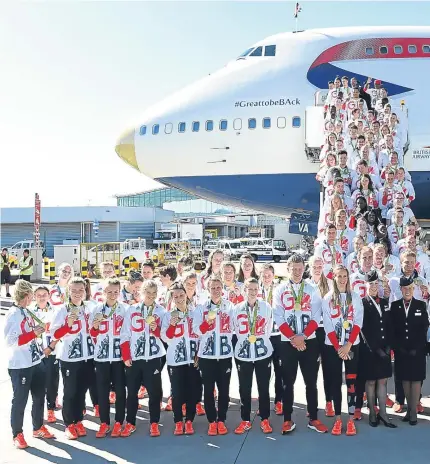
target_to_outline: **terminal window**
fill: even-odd
[[[248,121],[248,128],[251,129],[255,129],[256,127],[256,119],[254,118],[250,118]]]
[[[157,135],[159,132],[159,124],[154,124],[152,128],[152,131],[153,135]]]
[[[192,130],[193,132],[197,132],[199,131],[200,123],[201,122],[195,121],[192,124]]]
[[[139,132],[139,133],[141,136],[146,135],[146,132],[147,128],[144,124],[144,126],[141,126]]]
[[[213,129],[213,122],[212,120],[208,120],[207,122],[206,120],[206,131],[212,131]]]

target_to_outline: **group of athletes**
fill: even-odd
[[[332,417],[331,434],[354,436],[366,396],[370,426],[398,427],[388,417],[386,407],[393,407],[395,412],[406,412],[402,420],[416,426],[418,412],[422,412],[421,388],[426,375],[427,338],[430,261],[417,241],[417,225],[410,206],[415,194],[402,163],[402,128],[380,83],[367,90],[373,97],[370,110],[359,97],[356,81],[351,89],[347,78],[335,79],[328,94],[325,129],[328,140],[321,153],[322,167],[317,176],[326,189],[326,200],[321,215],[314,253],[307,264],[297,253],[286,262],[287,279],[279,282],[271,264],[263,264],[258,275],[252,256],[243,254],[238,265],[225,260],[221,249],[210,253],[207,270],[199,274],[183,268],[183,262],[156,269],[151,261],[143,263],[140,272],[130,271],[125,283],[116,278],[114,265],[106,261],[99,266],[103,281],[91,288],[89,281],[74,276],[72,265],[64,262],[58,269],[58,283],[50,288],[18,280],[14,290],[15,305],[9,310],[4,330],[13,390],[11,421],[14,444],[19,449],[28,447],[23,434],[23,417],[30,391],[32,395],[33,437],[46,439],[55,437],[44,424],[44,406],[47,402],[47,423],[56,423],[55,411],[61,409],[67,439],[75,440],[88,434],[82,422],[86,411],[86,396],[88,391],[100,425],[95,437],[129,437],[135,430],[139,399],[148,396],[150,437],[160,436],[159,420],[164,398],[168,398],[164,410],[173,412],[174,435],[193,434],[195,414],[207,416],[209,436],[228,434],[227,422],[231,374],[236,369],[239,383],[241,421],[233,431],[241,435],[251,429],[251,393],[254,373],[257,380],[260,426],[263,433],[272,433],[269,387],[273,367],[275,382],[274,412],[283,416],[282,434],[289,434],[297,427],[293,419],[294,387],[299,365],[306,388],[308,428],[323,434],[330,430],[318,417],[317,377],[321,365],[326,399],[325,417]],[[347,388],[348,419],[345,424],[341,418],[343,371]],[[387,382],[394,370],[396,402],[387,395]],[[63,384],[63,399],[57,402],[60,371]],[[162,372],[166,368],[171,384],[162,385]],[[110,406],[115,408],[113,425],[110,419]]]

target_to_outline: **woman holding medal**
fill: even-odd
[[[168,343],[167,356],[167,363],[170,376],[172,392],[172,402],[175,427],[174,435],[194,434],[193,423],[196,412],[196,404],[200,401],[201,387],[201,380],[198,368],[194,365],[197,354],[199,337],[193,330],[193,313],[189,311],[189,306],[185,289],[180,283],[174,283],[171,287],[173,302],[172,311],[166,312],[162,322],[161,336]],[[182,406],[185,402],[186,406],[185,429],[184,428]]]
[[[366,391],[369,411],[369,426],[376,427],[381,422],[387,427],[396,429],[397,425],[391,423],[386,412],[387,388],[387,381],[392,376],[391,355],[392,332],[388,298],[379,298],[379,278],[376,270],[371,270],[367,275],[367,295],[363,300],[363,324],[361,332],[361,338],[359,360],[359,366],[360,374],[366,381],[365,387]],[[378,400],[379,408],[379,413],[375,414],[376,400]]]
[[[231,262],[223,262],[221,272],[223,283],[223,298],[228,300],[234,305],[235,305],[244,301],[244,297],[242,293],[243,289],[243,283],[236,280],[236,270],[235,265]]]
[[[256,271],[255,266],[254,260],[250,254],[245,254],[240,257],[240,267],[237,281],[243,283],[250,278],[258,279],[258,275]]]
[[[269,421],[270,413],[270,404],[269,387],[271,371],[271,357],[273,350],[270,338],[273,326],[273,319],[272,308],[263,300],[257,298],[259,291],[258,279],[250,278],[245,281],[245,288],[246,300],[235,307],[233,313],[234,328],[238,338],[234,353],[237,362],[241,405],[241,422],[235,430],[235,434],[243,434],[252,427],[250,420],[252,383],[254,371],[256,376],[259,398],[259,413],[261,420],[260,428],[265,434],[273,432]]]
[[[146,280],[142,287],[143,301],[135,306],[130,306],[126,311],[120,335],[122,358],[126,367],[126,380],[128,393],[127,400],[127,411],[126,424],[121,434],[122,437],[129,437],[136,429],[136,418],[138,407],[138,391],[142,383],[146,386],[149,398],[150,437],[159,437],[160,404],[162,397],[162,389],[161,374],[164,363],[165,351],[163,344],[160,338],[161,324],[165,314],[165,308],[155,303],[158,290],[157,283],[153,280]]]
[[[28,447],[23,434],[23,422],[25,409],[30,391],[32,395],[32,408],[33,438],[55,438],[43,424],[43,413],[45,393],[45,369],[41,362],[42,354],[36,341],[44,332],[44,325],[37,322],[37,318],[27,309],[33,298],[33,292],[32,285],[26,281],[18,279],[15,284],[15,303],[8,311],[5,323],[4,334],[8,364],[8,371],[12,382],[13,394],[11,413],[11,423],[14,446],[19,449],[24,449]]]
[[[96,438],[104,438],[111,431],[110,422],[110,386],[113,385],[115,393],[115,423],[111,433],[111,437],[120,437],[122,430],[122,425],[124,421],[126,400],[124,364],[121,359],[120,344],[120,332],[127,307],[124,303],[118,303],[121,287],[119,279],[113,278],[105,281],[103,290],[105,302],[97,304],[91,311],[89,319],[90,333],[95,342],[94,355],[100,417],[101,424],[99,430],[96,434]]]
[[[208,435],[213,436],[218,434],[225,435],[228,431],[225,425],[229,403],[229,392],[232,364],[233,351],[232,338],[234,329],[233,324],[233,312],[234,308],[231,302],[222,298],[223,286],[220,277],[212,276],[207,283],[210,296],[207,302],[198,306],[194,312],[193,329],[200,337],[199,349],[198,353],[200,370],[204,387],[204,403],[209,424]],[[216,384],[218,391],[218,410],[215,406],[214,389]]]
[[[273,326],[270,339],[273,347],[272,359],[275,377],[275,395],[274,408],[276,415],[282,415],[283,411],[282,406],[283,389],[280,356],[280,350],[281,336],[279,329],[274,320],[273,321]],[[273,297],[275,285],[274,281],[275,275],[274,267],[270,264],[264,264],[260,273],[260,289],[258,297],[265,301],[273,310]]]
[[[194,271],[190,271],[183,274],[182,279],[183,284],[186,291],[187,297],[188,302],[190,306],[190,311],[194,311],[198,304],[201,298],[197,294],[197,275]],[[200,401],[196,405],[196,416],[202,416],[206,414],[205,409]],[[201,385],[199,398],[201,399],[203,392],[203,382],[201,382]]]
[[[343,426],[341,418],[342,390],[342,373],[343,363],[345,367],[345,373],[348,395],[348,410],[350,418],[347,424],[346,436],[356,435],[356,430],[353,418],[355,410],[355,388],[358,366],[358,352],[359,336],[363,319],[363,304],[359,295],[351,290],[349,282],[349,274],[347,268],[338,264],[334,269],[333,288],[324,298],[322,306],[323,312],[324,327],[326,334],[326,355],[330,377],[335,413],[335,422],[331,434],[336,435],[341,435]]]
[[[55,307],[58,307],[62,305],[67,303],[68,298],[67,289],[69,281],[74,278],[74,271],[72,266],[68,263],[62,263],[58,269],[58,282],[51,287],[50,294],[50,304]]]
[[[60,307],[56,313],[51,328],[54,340],[59,340],[57,357],[60,361],[60,367],[63,380],[63,420],[66,427],[66,438],[73,440],[86,435],[86,431],[82,423],[86,392],[94,378],[94,346],[88,322],[90,312],[88,306],[84,301],[85,295],[85,281],[79,277],[75,277],[68,283],[68,291],[71,299],[67,304]]]
[[[40,338],[41,343],[41,347],[45,356],[42,360],[45,367],[46,385],[47,415],[47,423],[56,423],[55,410],[62,408],[57,404],[57,400],[59,383],[59,363],[56,357],[56,351],[55,349],[57,342],[52,340],[52,336],[50,329],[56,310],[49,303],[50,296],[49,289],[44,286],[38,286],[35,291],[35,298],[36,302],[32,311],[44,324],[45,331]]]

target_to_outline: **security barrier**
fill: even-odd
[[[44,260],[44,275],[45,277],[49,277],[50,266],[49,262],[49,258],[45,257]]]
[[[55,284],[56,278],[56,270],[55,261],[53,260],[52,259],[49,263],[49,284],[51,285]]]
[[[119,271],[119,264],[121,261],[121,242],[106,242],[104,243],[80,243],[80,268],[81,276],[84,276],[83,272],[85,272],[85,277],[94,277],[100,275],[99,269],[102,262],[109,261],[114,263],[117,262]],[[84,264],[87,269],[82,269]]]
[[[89,263],[88,260],[82,260],[81,263],[81,277],[84,278],[88,277],[88,267]]]
[[[128,275],[129,269],[130,271],[130,266],[129,257],[126,257],[124,260],[124,274],[127,275]]]
[[[129,258],[128,256],[130,268],[137,270],[139,270],[139,264],[136,259],[135,257],[130,255]]]
[[[120,275],[120,271],[119,262],[117,259],[116,261],[114,261],[115,274],[118,278]]]

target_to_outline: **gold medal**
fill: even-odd
[[[298,302],[296,302],[294,306],[294,310],[297,311],[301,311],[301,304]]]
[[[344,329],[348,329],[350,326],[350,322],[348,321],[344,321],[343,323],[343,327]]]
[[[216,319],[217,313],[216,311],[210,310],[208,313],[208,319],[211,320],[211,321]]]
[[[149,315],[148,317],[147,315],[146,322],[149,326],[150,325],[154,322],[155,322],[155,317],[151,315]]]
[[[255,335],[252,334],[248,336],[248,341],[253,344],[256,342],[257,338]]]
[[[171,318],[179,318],[179,311],[175,310],[171,312]]]
[[[103,315],[101,313],[97,313],[94,318],[94,322],[99,322],[103,319]]]

